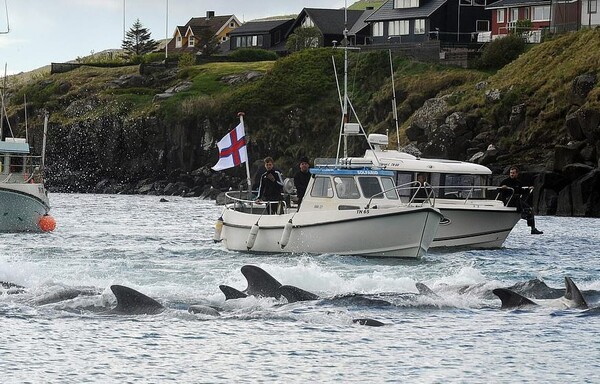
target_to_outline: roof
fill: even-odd
[[[28,154],[30,150],[29,145],[24,139],[20,139],[6,138],[6,141],[0,141],[0,153]]]
[[[294,19],[288,19],[269,20],[259,21],[252,21],[245,23],[231,32],[230,31],[230,36],[236,35],[259,34],[263,33],[267,33],[281,26],[285,26],[286,23],[291,23]]]
[[[495,9],[526,6],[539,5],[551,5],[551,0],[500,0],[490,5],[485,7],[486,10]]]
[[[369,23],[366,22],[366,18],[368,17],[376,11],[372,9],[371,10],[367,10],[363,11],[363,12],[359,18],[349,30],[348,34],[351,36],[355,35],[365,28],[369,26]]]
[[[345,9],[330,9],[308,8],[304,8],[296,20],[296,25],[303,19],[303,15],[305,14],[310,17],[314,24],[320,31],[323,34],[327,34],[342,35],[345,28]],[[364,12],[361,10],[347,10],[347,16],[348,20],[347,24],[349,31],[353,26],[357,22]]]
[[[388,0],[370,16],[364,21],[369,22],[410,19],[430,17],[433,13],[447,2],[447,0],[421,0],[419,8],[405,8],[399,9],[393,7],[394,1],[392,0]]]
[[[215,34],[221,29],[223,25],[229,22],[233,15],[224,15],[220,16],[214,16],[209,18],[205,17],[201,17],[191,18],[185,26],[186,27],[192,26],[193,27],[207,27]]]

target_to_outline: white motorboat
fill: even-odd
[[[417,258],[426,253],[435,236],[441,217],[440,211],[429,205],[403,203],[399,197],[404,186],[397,187],[393,180],[394,172],[361,167],[352,169],[336,166],[310,169],[312,176],[300,208],[281,202],[282,209],[279,214],[266,214],[265,204],[239,198],[240,193],[227,193],[230,203],[225,205],[221,218],[217,223],[216,240],[222,240],[227,249],[241,251],[281,253],[299,253],[357,255],[384,257]]]
[[[370,134],[367,140],[373,145],[360,160],[393,172],[396,184],[404,184],[416,179],[418,174],[425,174],[429,181],[427,187],[433,191],[431,198],[435,201],[435,207],[441,211],[443,217],[431,247],[461,247],[488,248],[501,247],[509,234],[520,218],[520,213],[513,207],[507,207],[499,197],[498,187],[489,185],[491,170],[484,166],[466,162],[438,159],[421,158],[396,150],[385,150],[389,140],[386,135]],[[401,196],[402,201],[411,201],[414,193],[405,190]]]
[[[24,139],[16,138],[7,138],[0,141],[0,232],[21,232],[28,231],[37,232],[50,229],[52,219],[48,215],[50,205],[47,191],[44,185],[40,160],[41,156],[31,156],[29,145]]]

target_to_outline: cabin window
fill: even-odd
[[[396,200],[398,199],[398,195],[396,191],[394,182],[393,182],[392,178],[382,178],[381,181],[387,198],[392,200]]]
[[[497,18],[497,22],[500,23],[504,23],[505,21],[505,9],[498,9],[496,12]]]
[[[302,22],[301,25],[302,28],[307,28],[316,26],[314,24],[314,23],[310,17],[306,16]]]
[[[367,198],[383,198],[381,186],[377,177],[359,177],[358,179],[360,187],[363,193],[363,196]]]
[[[391,36],[408,35],[409,33],[409,21],[407,20],[397,20],[395,21],[390,21],[388,24],[388,35]]]
[[[396,177],[396,185],[400,188],[397,191],[401,197],[411,197],[411,189],[412,184],[411,183],[413,179],[413,174],[409,173],[397,172]]]
[[[334,177],[333,179],[336,191],[336,193],[340,199],[356,199],[360,198],[360,194],[354,178],[352,177]]]
[[[333,197],[333,191],[330,179],[329,177],[322,177],[316,176],[311,192],[311,196],[316,197],[326,197],[330,198]]]
[[[477,32],[486,32],[490,30],[489,27],[489,21],[487,20],[476,20],[476,28]]]
[[[425,19],[416,19],[414,22],[414,34],[424,34],[425,32]]]
[[[373,36],[375,37],[379,37],[383,36],[384,33],[383,28],[383,22],[376,22],[374,23],[373,24]]]
[[[519,8],[511,8],[510,11],[510,21],[518,21],[519,19]]]
[[[536,6],[534,7],[533,8],[533,14],[532,21],[549,21],[550,19],[550,6]]]
[[[415,8],[419,7],[419,0],[394,0],[394,8]]]
[[[480,199],[485,197],[485,190],[481,187],[486,185],[484,176],[479,175],[459,174],[442,174],[440,177],[440,185],[444,186],[440,191],[440,197],[452,199]]]

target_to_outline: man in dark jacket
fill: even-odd
[[[518,179],[519,169],[515,166],[511,166],[509,172],[509,177],[505,179],[500,183],[500,187],[507,190],[502,192],[502,197],[506,204],[506,205],[516,207],[518,212],[521,212],[522,218],[527,220],[527,225],[531,227],[531,234],[542,234],[544,233],[535,227],[535,221],[532,208],[530,206],[527,202],[527,199],[533,187],[524,187]]]
[[[265,171],[260,177],[260,183],[258,189],[257,201],[274,202],[276,203],[267,203],[267,213],[271,214],[275,214],[277,210],[277,206],[282,197],[283,187],[283,180],[281,172],[274,169],[274,163],[272,157],[267,157],[264,159]]]
[[[298,207],[300,207],[303,198],[306,192],[307,187],[311,176],[309,169],[309,158],[305,156],[300,159],[299,170],[294,176],[294,185],[296,188],[296,192],[298,200]]]

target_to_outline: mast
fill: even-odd
[[[46,147],[47,135],[48,123],[49,115],[48,110],[44,111],[44,122],[43,139],[42,144],[41,163],[41,167],[43,171],[45,164],[45,157]]]
[[[5,109],[4,100],[4,96],[6,88],[6,84],[7,78],[6,79],[7,69],[7,65],[5,62],[5,69],[4,73],[2,89],[0,93],[0,140],[4,139],[3,138],[4,113]]]
[[[396,98],[394,78],[394,73],[392,57],[392,52],[390,48],[389,52],[390,66],[391,73],[392,91],[393,96],[392,103],[393,119],[394,117],[396,131],[397,141],[397,150],[400,150],[399,129],[397,110]]]
[[[345,124],[349,122],[348,111],[348,47],[349,43],[348,39],[347,16],[347,2],[346,0],[344,10],[344,37],[343,41],[344,53],[344,82],[343,111],[343,116],[344,132],[345,134]],[[344,134],[344,157],[347,158],[348,157],[348,153],[347,136]]]

